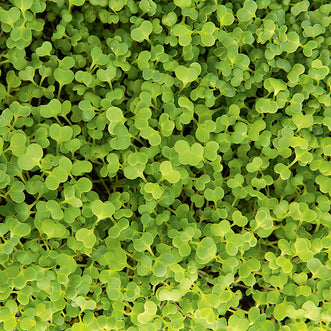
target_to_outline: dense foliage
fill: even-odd
[[[330,74],[331,6],[328,1],[266,0],[219,1],[215,0],[9,0],[0,2],[0,112],[0,329],[7,331],[170,330],[222,331],[331,330],[331,221],[330,208],[331,186],[331,78]]]

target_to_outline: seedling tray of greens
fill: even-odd
[[[312,331],[331,330],[331,74],[331,4],[324,0],[173,0],[1,0],[0,8],[0,331],[84,331],[119,330],[135,331],[182,330],[205,331]]]

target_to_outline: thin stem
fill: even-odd
[[[58,116],[55,115],[55,118],[59,125],[62,126],[62,124],[58,117]]]
[[[134,260],[135,260],[135,256],[131,253],[126,250],[122,249],[125,251],[125,254],[132,258]]]
[[[109,197],[111,194],[111,193],[108,187],[105,183],[103,179],[100,177],[99,177],[103,186],[104,186],[108,194]]]
[[[297,161],[296,157],[287,167],[289,168],[294,165]]]
[[[61,92],[62,88],[62,85],[59,85],[59,88],[57,98],[60,99]]]
[[[239,116],[238,120],[243,122],[248,125],[250,125],[250,124],[247,120],[240,117]]]
[[[141,173],[140,175],[140,179],[141,177],[142,179],[146,184],[147,182],[147,181],[143,173]]]
[[[45,80],[46,76],[42,76],[39,83],[39,87],[41,87],[44,80]]]
[[[72,125],[72,124],[70,120],[68,119],[66,115],[62,115],[62,116],[67,122],[71,127]]]

